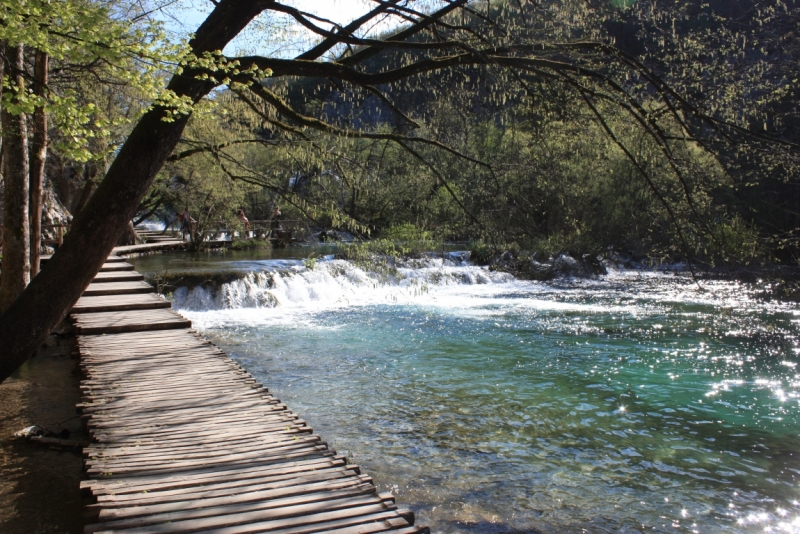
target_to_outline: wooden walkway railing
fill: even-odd
[[[61,246],[63,243],[64,234],[69,230],[71,224],[44,224],[40,226],[43,231],[47,229],[55,229],[55,234],[54,238],[50,239],[42,238],[41,244],[48,244]]]
[[[191,323],[178,314],[121,258],[111,257],[72,310],[84,378],[81,384],[83,402],[79,405],[95,443],[83,450],[88,478],[82,485],[96,500],[88,508],[87,533],[187,533],[192,532],[245,533],[268,532],[274,534],[329,532],[340,534],[362,534],[382,532],[422,533],[430,530],[414,526],[414,513],[397,507],[391,494],[377,492],[370,478],[319,439],[308,425],[219,349],[189,328]]]

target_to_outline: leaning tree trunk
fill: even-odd
[[[38,275],[40,264],[41,238],[42,204],[42,199],[45,163],[47,151],[47,116],[43,106],[39,106],[34,110],[33,121],[34,128],[30,164],[30,259],[31,277]],[[48,81],[48,69],[49,57],[47,53],[37,50],[35,63],[33,88],[34,94],[41,97],[45,97],[45,88]]]
[[[84,172],[85,182],[79,198],[77,202],[71,209],[73,216],[77,216],[87,204],[97,185],[95,181],[98,174],[98,169],[96,163],[91,162],[84,165]]]
[[[75,218],[63,244],[19,298],[0,317],[0,383],[4,380],[32,354],[66,315],[99,270],[135,212],[157,173],[178,142],[189,119],[188,115],[179,116],[174,122],[165,122],[169,110],[155,105],[138,122],[87,205]],[[221,49],[273,0],[220,0],[189,43],[195,56]],[[214,88],[213,83],[195,78],[191,70],[187,69],[180,75],[173,77],[167,88],[180,97],[187,97],[196,103]]]
[[[28,144],[26,118],[25,113],[13,114],[4,107],[1,112],[4,143],[3,149],[4,203],[2,259],[2,270],[0,274],[0,313],[8,309],[30,282],[29,231],[28,211],[29,202]],[[23,46],[7,44],[5,48],[6,63],[4,68],[12,85],[19,91],[25,91],[23,75]]]

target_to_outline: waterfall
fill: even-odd
[[[410,298],[427,293],[438,287],[459,285],[494,284],[515,281],[512,275],[470,265],[457,256],[442,258],[427,258],[404,263],[388,274],[381,274],[361,268],[345,260],[325,259],[306,266],[296,265],[282,269],[253,271],[242,274],[234,280],[219,284],[201,284],[194,287],[180,287],[173,292],[174,307],[181,310],[194,311],[251,308],[305,307],[310,305],[332,307],[362,303],[366,304]]]

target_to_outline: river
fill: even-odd
[[[234,357],[336,448],[417,513],[418,522],[442,533],[582,532],[800,532],[800,369],[800,310],[794,305],[759,299],[760,286],[728,281],[704,281],[702,291],[687,277],[652,272],[614,271],[596,280],[563,279],[547,283],[526,281],[466,264],[456,254],[399,270],[397,277],[381,277],[339,260],[321,259],[312,265],[301,262],[308,249],[282,251],[279,256],[167,254],[133,259],[139,272],[157,274],[172,271],[249,273],[242,278],[213,288],[173,288],[173,306],[193,321],[195,327]]]

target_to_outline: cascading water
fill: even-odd
[[[460,262],[457,258],[403,266],[390,275],[372,274],[343,261],[319,261],[309,270],[300,261],[222,262],[219,268],[247,272],[234,281],[175,290],[173,304],[294,409],[341,452],[347,454],[437,532],[799,532],[800,422],[800,314],[796,306],[758,299],[760,288],[735,282],[708,281],[701,292],[688,277],[616,270],[601,279],[528,282]]]
[[[417,261],[413,267],[398,267],[390,273],[379,274],[365,271],[346,261],[331,260],[315,263],[312,269],[306,269],[300,261],[293,266],[281,261],[279,269],[269,269],[269,263],[263,266],[266,270],[247,273],[237,280],[214,287],[200,285],[193,288],[181,287],[174,292],[173,300],[177,309],[196,311],[250,308],[301,308],[312,306],[316,309],[355,305],[365,305],[418,296],[433,286],[460,284],[487,284],[512,281],[514,277],[505,273],[494,272],[446,259],[432,259]]]

